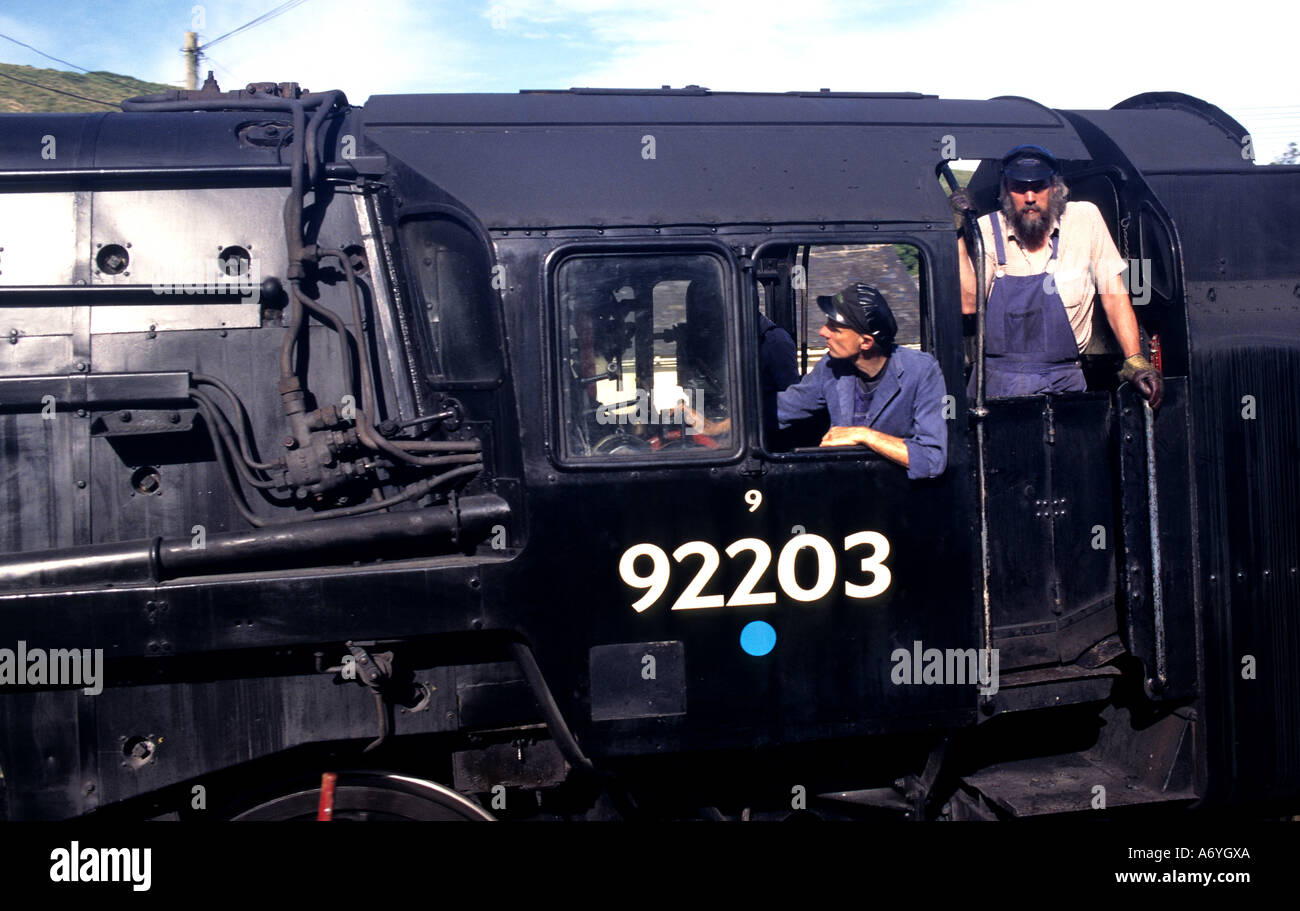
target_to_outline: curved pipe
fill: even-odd
[[[132,97],[121,102],[120,106],[123,112],[163,112],[290,110],[292,105],[305,109],[314,109],[331,97],[343,97],[343,93],[337,90],[325,92],[304,94],[297,99],[291,99],[257,93],[241,98],[224,98],[183,100],[176,97],[182,90],[175,90],[170,92]]]
[[[596,774],[595,766],[584,754],[564,719],[542,674],[530,647],[523,642],[511,641],[510,649],[538,703],[552,737],[561,753],[571,765],[588,773]]]
[[[413,455],[400,445],[396,445],[378,434],[363,407],[357,407],[355,420],[357,433],[362,443],[372,450],[381,452],[407,464],[426,467],[436,467],[446,463],[436,458],[427,458]],[[333,257],[339,260],[346,275],[353,320],[359,334],[363,321],[363,317],[355,272],[347,255],[340,249],[322,249],[320,255]],[[358,338],[358,353],[362,385],[366,395],[367,404],[375,403],[377,397],[374,380],[363,339]],[[340,335],[342,346],[350,351],[346,329],[336,315],[325,308],[312,304],[313,312],[329,313],[332,325]],[[347,377],[350,388],[352,372],[349,358]]]
[[[308,169],[308,184],[314,186],[317,180],[319,163],[317,157],[318,133],[320,125],[336,104],[347,104],[346,97],[342,91],[333,90],[321,94],[323,99],[313,114],[311,119],[307,126],[305,138],[305,150]]]
[[[481,452],[483,443],[479,440],[447,441],[429,441],[394,439],[389,441],[405,450],[416,451],[445,452]]]
[[[283,467],[283,462],[261,462],[253,459],[245,430],[248,423],[247,413],[242,402],[231,388],[223,381],[218,378],[200,374],[192,374],[193,383],[212,385],[225,394],[236,410],[236,421],[234,427],[245,462],[250,468],[267,471]],[[212,407],[216,408],[215,403],[209,402]]]

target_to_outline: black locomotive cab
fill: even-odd
[[[1295,662],[1295,543],[1299,253],[1275,241],[1300,232],[1300,168],[1260,169],[1240,156],[1242,129],[1218,109],[1182,95],[1139,96],[1108,111],[1054,111],[1018,97],[966,102],[910,94],[573,91],[376,97],[354,108],[339,94],[263,85],[130,101],[111,115],[6,115],[0,152],[0,470],[15,481],[0,488],[0,779],[11,818],[165,814],[297,818],[315,811],[324,773],[340,772],[337,811],[422,818],[788,815],[792,809],[830,816],[1002,817],[1293,799],[1300,790]],[[954,158],[978,163],[968,187],[977,215],[997,209],[1000,157],[1020,142],[1051,149],[1073,199],[1095,204],[1123,259],[1145,349],[1163,370],[1166,400],[1154,411],[1116,375],[1122,356],[1097,303],[1082,392],[997,399],[980,394],[982,319],[962,318],[959,252],[950,203]],[[862,446],[820,446],[830,413],[781,426],[770,349],[787,381],[806,377],[828,353],[819,300],[857,282],[871,284],[893,309],[898,349],[932,356],[942,380],[943,469],[924,477]],[[94,686],[16,672],[21,653],[103,655]],[[62,150],[55,162],[31,156],[49,134]],[[195,787],[227,796],[211,809],[194,804]]]

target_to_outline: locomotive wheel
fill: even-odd
[[[463,795],[436,783],[400,775],[375,772],[340,772],[334,793],[333,821],[492,821],[493,817]],[[322,789],[316,786],[285,794],[259,804],[232,817],[236,821],[311,821],[316,819]]]

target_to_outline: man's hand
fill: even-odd
[[[955,225],[959,232],[957,239],[961,296],[961,307],[963,315],[974,315],[977,311],[976,286],[976,273],[967,248],[964,230],[966,226],[965,214],[975,215],[975,208],[968,190],[963,188],[953,191],[948,200],[953,212]]]
[[[668,421],[673,422],[681,422],[687,427],[686,434],[701,433],[707,436],[714,437],[725,435],[730,431],[731,423],[729,417],[716,422],[709,419],[697,411],[682,403],[668,411]]]
[[[870,427],[862,426],[832,426],[820,442],[821,447],[858,445],[864,445],[893,462],[904,467],[909,466],[909,455],[905,441],[901,438],[890,435]]]
[[[954,215],[955,228],[961,229],[964,225],[964,216],[966,212],[974,213],[975,208],[968,190],[961,188],[954,191],[950,196],[948,201]]]
[[[1158,408],[1163,399],[1164,385],[1162,376],[1142,354],[1136,354],[1125,360],[1119,374],[1121,380],[1132,383],[1141,395],[1149,401],[1153,409]]]
[[[862,445],[870,446],[873,432],[871,428],[859,426],[834,426],[829,429],[820,442],[820,446],[824,447],[833,446]]]

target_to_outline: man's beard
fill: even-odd
[[[1040,248],[1047,236],[1051,225],[1058,220],[1064,209],[1064,203],[1058,203],[1059,195],[1053,191],[1045,202],[1036,203],[1033,209],[1016,210],[1009,193],[1002,198],[1002,210],[1004,216],[1012,226],[1015,236],[1027,249],[1034,250]]]

